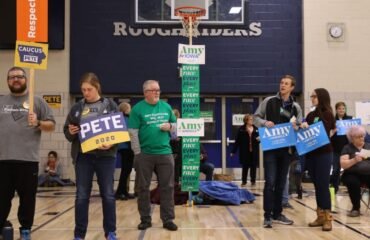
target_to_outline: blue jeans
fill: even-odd
[[[96,173],[101,199],[102,197],[103,213],[103,226],[105,233],[116,231],[116,210],[113,186],[114,182],[115,158],[113,157],[98,157],[93,154],[79,154],[78,158],[75,164],[76,182],[77,191],[76,189],[75,212],[75,228],[74,233],[75,237],[84,238],[86,234],[88,223],[89,201],[92,188],[92,183],[94,172]]]
[[[333,154],[331,152],[329,153],[318,154],[314,156],[307,157],[306,165],[312,180],[315,188],[316,200],[317,206],[322,209],[327,210],[331,210],[331,202],[329,189],[330,173],[331,166]]]
[[[282,209],[282,196],[283,190],[285,186],[289,166],[291,158],[291,156],[288,151],[288,148],[281,148],[281,149],[266,151],[264,153],[264,172],[265,178],[264,195],[263,204],[264,212],[264,217],[269,219],[269,218],[273,217],[275,218],[281,215]]]
[[[282,204],[285,205],[283,204],[288,204],[289,200],[289,169],[291,168],[288,168],[288,171],[286,183],[284,187],[282,198]]]
[[[200,161],[200,172],[204,173],[206,176],[206,181],[212,181],[214,169],[214,165],[213,164],[206,161]]]

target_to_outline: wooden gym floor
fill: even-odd
[[[179,231],[171,232],[163,229],[159,216],[159,205],[153,205],[153,227],[143,231],[136,230],[139,222],[136,200],[122,201],[117,201],[117,235],[119,239],[158,240],[172,240],[183,239],[194,240],[198,239],[221,240],[262,239],[287,240],[346,239],[370,239],[370,210],[366,211],[365,205],[361,206],[362,216],[355,218],[346,217],[347,211],[352,207],[345,187],[341,187],[336,199],[336,203],[333,227],[333,232],[324,232],[319,228],[308,228],[307,223],[315,218],[315,199],[312,184],[303,184],[307,193],[301,201],[293,194],[290,202],[294,209],[285,209],[284,214],[295,222],[292,226],[274,224],[272,229],[265,229],[262,225],[263,218],[262,199],[263,182],[258,182],[256,186],[252,187],[248,183],[246,188],[257,195],[255,203],[236,206],[196,206],[192,207],[176,206],[176,217],[175,222],[179,227]],[[32,239],[39,240],[68,240],[73,239],[74,218],[74,207],[75,187],[56,187],[54,188],[39,188],[37,196],[37,202],[35,219],[32,231]],[[102,227],[102,210],[100,197],[98,197],[98,187],[94,183],[94,189],[90,204],[89,225],[86,240],[100,240],[104,239]],[[9,219],[13,223],[15,231],[15,239],[19,239],[18,223],[16,212],[19,198],[15,197],[13,201],[13,206]]]

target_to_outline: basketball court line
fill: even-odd
[[[240,228],[243,233],[247,238],[248,240],[252,240],[254,239],[248,231],[246,227],[244,226],[243,225],[239,220],[235,214],[231,209],[229,206],[225,206],[225,207],[232,217],[237,224]]]

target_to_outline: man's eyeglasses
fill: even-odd
[[[8,80],[23,79],[25,79],[25,76],[23,75],[14,75],[12,76],[8,76]]]
[[[155,93],[159,93],[162,91],[159,89],[149,89],[145,91],[148,92]]]

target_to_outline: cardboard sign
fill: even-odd
[[[325,128],[321,120],[318,122],[309,126],[309,128],[305,129],[301,129],[296,132],[296,148],[299,155],[302,155],[314,150],[329,143],[329,139],[325,130]]]
[[[115,144],[123,142],[130,141],[129,134],[127,130],[127,126],[123,117],[123,114],[121,112],[112,114],[102,115],[97,117],[85,119],[81,121],[80,126],[79,138],[81,143],[81,148],[83,153],[96,149],[104,144]]]
[[[204,135],[204,119],[202,118],[197,118],[199,119],[193,118],[195,119],[187,118],[180,118],[178,119],[177,120],[177,136],[181,136],[196,137],[194,136],[203,137]]]
[[[43,99],[47,102],[50,107],[55,108],[60,108],[61,106],[61,95],[43,95]]]
[[[17,0],[17,40],[21,41],[36,42],[48,42],[48,0]]]
[[[178,47],[178,63],[185,64],[205,64],[205,45],[191,45],[179,44]]]
[[[357,125],[361,125],[361,119],[357,118],[359,119],[353,119],[341,120],[337,120],[336,123],[337,132],[336,132],[338,136],[342,135],[346,135],[348,129],[352,126]]]
[[[49,44],[43,44],[31,42],[16,41],[15,58],[15,66],[29,68],[37,69],[41,69],[45,70],[47,67],[48,45]]]
[[[276,149],[295,145],[296,141],[295,135],[293,127],[291,123],[286,123],[282,124],[278,124],[273,127],[269,128],[264,127],[258,128],[262,149],[263,151]]]

